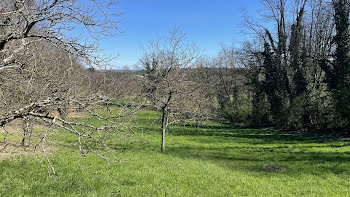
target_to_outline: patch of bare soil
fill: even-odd
[[[30,134],[31,138],[32,139],[28,139],[29,133],[25,142],[25,146],[21,146],[23,138],[23,130],[22,125],[23,123],[21,119],[17,119],[7,124],[4,128],[0,127],[0,161],[8,159],[12,157],[16,157],[26,155],[43,155],[42,149],[40,144],[35,151],[34,146],[41,140],[42,136],[42,130],[44,130],[44,127],[40,125],[35,125],[33,129],[34,130],[32,134]],[[45,146],[46,151],[49,152],[53,151],[55,149],[51,143],[47,143]]]
[[[77,110],[68,110],[67,117],[65,118],[73,118],[71,119],[77,118],[81,118],[86,117],[86,113],[82,112],[78,112]],[[58,111],[54,111],[50,113],[50,116],[60,116],[59,112]]]
[[[26,141],[26,147],[20,146],[23,138],[23,123],[22,119],[18,119],[9,123],[3,128],[0,127],[0,160],[3,160],[24,155],[43,154],[40,144],[35,151],[34,146],[39,142],[42,137],[42,134],[40,130],[45,130],[45,126],[36,123],[33,129],[35,131],[31,134],[30,145],[28,145],[28,141]],[[86,113],[75,110],[69,110],[67,114],[66,118],[70,119],[81,118],[86,117]],[[55,150],[56,144],[52,142],[50,142],[45,145],[46,152],[51,152]],[[55,111],[50,113],[50,115],[55,116],[60,116],[59,111]]]
[[[8,159],[12,157],[15,157],[25,155],[30,155],[36,153],[32,150],[25,150],[25,149],[21,147],[17,147],[12,145],[1,145],[0,148],[0,160],[3,160]]]
[[[20,119],[16,119],[18,120],[11,121],[10,123],[6,124],[5,128],[1,128],[0,126],[0,133],[6,132],[5,131],[6,128],[6,131],[11,132],[15,132],[17,133],[22,131],[22,120]]]
[[[19,145],[13,144],[4,145],[3,143],[0,143],[0,161],[3,160],[9,159],[13,157],[24,156],[34,155],[39,156],[43,156],[45,155],[42,149],[40,144],[36,149],[32,146],[29,146],[23,147]],[[45,152],[47,153],[51,153],[55,152],[56,148],[55,145],[51,144],[47,144],[46,146],[45,144]]]
[[[266,165],[268,166],[264,166],[264,169],[271,171],[278,172],[282,172],[286,170],[286,168],[281,166],[273,165]]]
[[[82,112],[81,112],[72,111],[68,113],[67,117],[70,118],[74,118],[72,119],[77,118],[82,118],[86,117],[86,114]]]

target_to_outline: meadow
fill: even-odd
[[[136,119],[135,128],[125,137],[115,137],[108,140],[109,146],[114,149],[120,162],[106,162],[92,153],[83,158],[79,153],[76,139],[73,135],[58,130],[50,134],[53,156],[49,156],[56,170],[56,175],[49,175],[47,162],[43,156],[30,154],[8,158],[0,160],[0,196],[350,196],[350,147],[348,141],[324,139],[261,129],[238,128],[226,124],[211,122],[204,123],[198,133],[192,124],[171,126],[166,137],[166,153],[161,153],[160,148],[160,132],[159,117],[157,113],[150,111],[141,111]]]

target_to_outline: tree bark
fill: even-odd
[[[23,118],[23,126],[22,124],[23,132],[23,136],[21,144],[22,148],[23,147],[25,146],[26,138],[29,131],[29,124],[27,116],[26,118]]]
[[[162,129],[162,136],[161,147],[161,151],[164,152],[165,152],[165,133],[166,129],[164,126]]]
[[[166,107],[162,108],[162,131],[161,146],[161,151],[164,152],[165,152],[165,134],[168,121],[168,119],[166,111]]]

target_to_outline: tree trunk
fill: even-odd
[[[161,147],[161,151],[164,152],[165,152],[165,134],[166,128],[164,127],[162,128],[162,132]]]
[[[23,127],[23,137],[21,142],[21,146],[24,147],[25,145],[26,140],[27,136],[27,135],[29,132],[29,122],[28,118],[23,118],[22,129]]]
[[[196,120],[196,133],[198,136],[199,128],[199,122],[200,121]]]
[[[168,116],[167,118],[166,108],[162,108],[162,132],[161,147],[161,151],[164,152],[165,152],[165,134],[168,122]]]

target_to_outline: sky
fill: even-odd
[[[245,39],[245,34],[242,33],[243,25],[243,14],[244,12],[251,16],[256,16],[261,8],[260,0],[121,0],[117,7],[122,13],[120,26],[124,32],[114,37],[104,38],[100,41],[100,46],[107,55],[120,55],[113,63],[117,66],[121,68],[125,66],[131,67],[138,64],[138,60],[143,54],[140,44],[146,44],[159,36],[165,36],[176,27],[186,34],[188,42],[195,43],[203,51],[203,55],[207,57],[215,57],[221,48],[221,43],[232,46],[232,42],[236,46]]]

